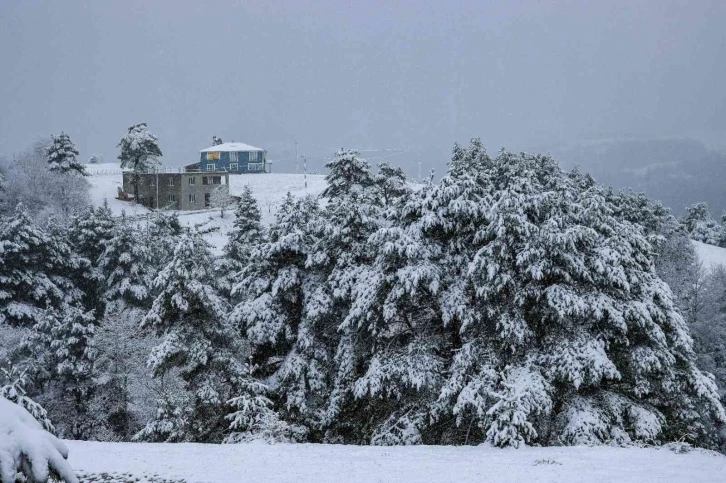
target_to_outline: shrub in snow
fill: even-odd
[[[226,417],[230,422],[231,433],[226,437],[224,442],[230,444],[254,441],[264,441],[268,443],[289,442],[300,442],[305,440],[307,431],[304,427],[292,425],[280,419],[278,413],[274,410],[272,401],[266,395],[269,390],[264,384],[250,379],[239,385],[244,393],[230,400],[229,404],[236,410]]]
[[[69,483],[77,483],[78,479],[67,461],[68,451],[65,445],[53,435],[46,431],[36,419],[22,407],[9,401],[0,396],[0,483],[13,483],[17,481],[16,476],[18,472],[30,481],[37,482],[45,482],[52,478]]]

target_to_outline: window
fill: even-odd
[[[195,185],[196,179],[195,177],[189,177],[188,180],[188,184],[191,185]]]
[[[208,163],[206,169],[208,171],[214,171],[216,168],[215,163]]]
[[[168,185],[170,186],[174,186],[175,185],[175,181],[173,177],[170,177],[168,181]]]
[[[168,201],[171,202],[176,202],[176,199],[175,194],[169,194],[168,197]]]
[[[249,153],[249,162],[256,162],[258,159],[258,152],[256,151],[252,151],[250,152]]]
[[[231,163],[235,163],[238,162],[238,153],[236,152],[230,152],[229,154]]]
[[[212,184],[221,184],[221,176],[213,176],[212,179]]]
[[[211,194],[209,193],[205,193],[205,203],[204,201],[205,207],[210,207],[211,205]]]
[[[209,183],[209,178],[205,176],[205,177],[202,178],[202,184],[204,185],[208,185]]]
[[[191,203],[195,203],[196,201],[196,194],[189,194],[189,202]]]
[[[206,156],[206,160],[209,161],[219,160],[220,158],[220,152],[208,152]]]
[[[259,171],[263,170],[263,163],[249,163],[248,166],[248,171]]]
[[[235,162],[230,164],[230,171],[237,171],[238,169],[238,163]]]

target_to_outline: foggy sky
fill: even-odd
[[[301,153],[329,152],[341,146],[365,149],[422,146],[426,164],[442,169],[452,144],[479,135],[490,149],[516,149],[575,140],[624,136],[647,137],[693,136],[719,143],[726,131],[726,1],[561,1],[458,2],[362,1],[313,2],[294,0],[192,2],[187,0],[61,1],[0,0],[0,154],[20,151],[38,137],[63,130],[71,135],[83,159],[100,152],[107,162],[116,161],[118,141],[131,124],[144,121],[159,138],[166,165],[196,162],[199,150],[210,145],[212,134],[269,149],[271,159],[288,156],[298,140]],[[290,161],[275,166],[277,171],[295,171]]]

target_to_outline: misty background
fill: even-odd
[[[97,152],[108,162],[116,162],[118,141],[133,123],[146,122],[159,139],[165,165],[175,166],[198,161],[198,151],[210,145],[212,135],[265,148],[276,172],[295,172],[294,147],[307,156],[309,171],[323,172],[323,164],[338,147],[359,148],[372,164],[382,160],[401,165],[415,178],[434,169],[439,176],[445,170],[452,144],[480,135],[488,148],[550,152],[567,168],[578,164],[605,184],[643,189],[681,214],[686,204],[706,200],[715,214],[726,208],[726,156],[726,34],[726,1],[509,1],[496,6],[479,1],[447,2],[383,1],[353,2],[312,2],[296,0],[195,2],[184,0],[99,2],[0,0],[0,153],[11,157],[40,137],[63,130],[70,135],[84,159]]]

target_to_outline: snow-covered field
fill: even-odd
[[[472,447],[415,446],[403,447],[370,447],[308,444],[290,445],[243,444],[239,445],[102,443],[68,441],[71,464],[75,470],[92,473],[104,472],[122,472],[136,475],[151,474],[194,482],[225,483],[339,483],[344,482],[367,483],[435,483],[439,482],[534,483],[612,482],[623,483],[686,483],[726,481],[726,457],[713,453],[698,451],[680,454],[664,448],[659,449],[597,447],[566,447],[499,449],[484,446]]]
[[[726,267],[726,249],[696,241],[692,241],[697,254],[705,269],[709,269],[719,265],[722,265]]]

